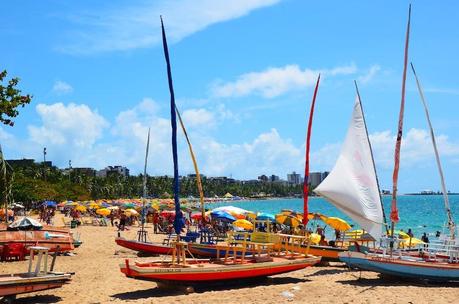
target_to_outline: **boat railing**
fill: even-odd
[[[420,248],[420,252],[425,256],[430,259],[434,260],[441,259],[447,259],[451,263],[459,263],[459,246],[452,240],[448,242],[442,241],[434,241],[430,243],[425,245],[424,247]]]

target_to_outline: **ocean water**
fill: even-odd
[[[411,228],[415,236],[419,238],[425,232],[433,236],[437,230],[443,231],[446,221],[446,212],[444,206],[443,196],[439,195],[403,195],[398,197],[398,205],[400,221],[396,225],[396,229],[402,229],[406,231]],[[233,201],[216,203],[206,206],[208,208],[214,208],[227,205],[231,205],[256,212],[265,212],[273,214],[277,214],[283,209],[291,209],[297,211],[302,212],[303,208],[303,199],[273,199],[271,200]],[[352,220],[323,198],[317,197],[309,197],[309,212],[317,212],[329,216],[335,216],[343,218],[351,224],[355,223]],[[456,224],[459,224],[459,195],[450,195],[449,198],[451,210]],[[383,203],[387,219],[389,220],[391,196],[383,196]],[[328,231],[327,235],[332,232]],[[355,225],[355,229],[359,226]]]

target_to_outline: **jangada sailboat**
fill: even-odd
[[[127,259],[120,267],[121,272],[127,276],[135,279],[156,281],[162,283],[184,283],[209,282],[268,276],[298,270],[315,264],[320,261],[320,257],[280,253],[273,257],[267,254],[260,254],[255,257],[245,258],[244,256],[231,258],[227,256],[223,259],[214,261],[204,260],[186,260],[185,255],[187,244],[177,239],[173,244],[172,261],[131,262]],[[176,113],[175,102],[169,57],[164,27],[161,19],[163,41],[171,99],[171,113],[172,143],[174,170],[174,197],[176,213],[173,225],[178,236],[183,226],[183,216],[180,209],[177,146],[176,133]],[[258,246],[260,253],[262,248],[272,248],[274,244],[268,243],[258,243],[253,246]]]
[[[407,31],[405,49],[405,61],[402,85],[402,97],[398,132],[395,151],[394,182],[391,212],[392,230],[391,237],[383,239],[385,241],[382,253],[362,252],[347,252],[338,254],[341,260],[349,265],[349,266],[395,276],[440,281],[459,281],[459,243],[454,239],[455,231],[455,226],[448,203],[445,186],[434,135],[421,87],[415,73],[418,86],[425,109],[430,129],[438,166],[442,182],[442,188],[446,195],[445,204],[448,216],[448,220],[451,236],[450,242],[443,244],[445,246],[439,247],[429,245],[421,250],[419,256],[407,255],[403,251],[395,249],[397,241],[393,236],[394,227],[399,218],[396,204],[397,194],[397,184],[403,126],[404,102],[408,47],[410,23],[410,18],[409,16]],[[381,231],[381,227],[374,226],[376,232]],[[368,206],[362,205],[362,211],[366,210]],[[368,217],[363,211],[360,216]]]

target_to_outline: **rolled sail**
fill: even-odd
[[[382,206],[373,162],[371,149],[367,133],[361,105],[357,96],[354,106],[352,117],[345,140],[338,159],[333,169],[323,182],[313,191],[324,197],[339,209],[349,216],[378,241],[382,234],[383,217]]]

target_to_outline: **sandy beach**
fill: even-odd
[[[380,278],[376,273],[351,271],[338,263],[328,266],[316,266],[303,270],[276,276],[262,280],[196,288],[195,293],[186,294],[172,290],[159,290],[155,283],[130,279],[121,274],[118,265],[127,258],[140,260],[149,258],[138,258],[135,252],[117,246],[115,242],[116,227],[81,226],[74,230],[81,234],[82,246],[74,250],[74,256],[59,256],[56,263],[56,271],[75,272],[71,283],[58,289],[18,296],[18,303],[119,303],[123,302],[136,303],[278,303],[289,301],[301,303],[457,303],[459,296],[459,283],[438,284]],[[22,272],[26,270],[28,260],[19,262],[0,263],[0,273]],[[122,235],[129,238],[135,238],[138,227],[133,227]],[[161,240],[165,235],[149,235],[152,240]]]

